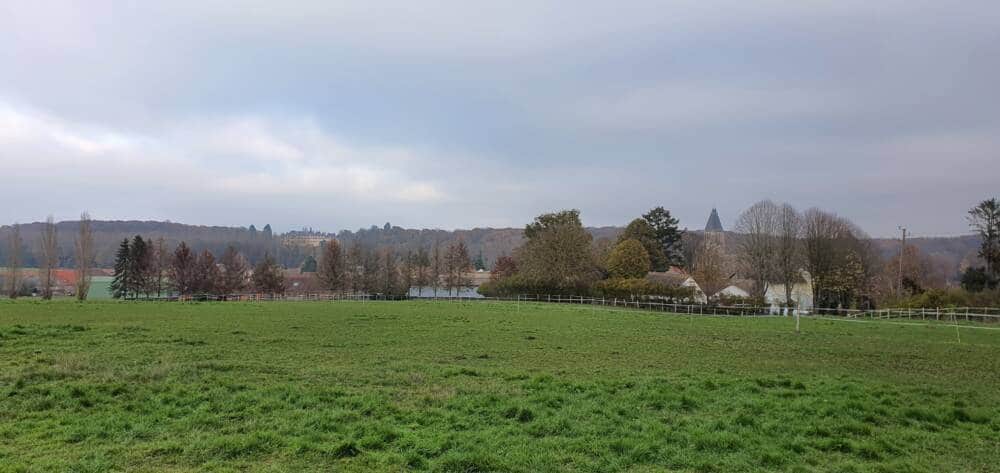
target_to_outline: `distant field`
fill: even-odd
[[[959,345],[954,327],[803,320],[803,335],[794,336],[790,319],[693,318],[667,315],[595,311],[588,307],[527,304],[420,302],[219,304],[0,301],[0,471],[518,471],[866,471],[881,472],[1000,471],[1000,331],[963,328]]]
[[[113,278],[108,276],[96,276],[92,277],[90,289],[88,292],[88,300],[106,300],[111,299],[110,286]]]

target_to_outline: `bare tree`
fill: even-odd
[[[222,267],[222,271],[219,288],[223,295],[231,295],[244,290],[247,286],[249,282],[249,265],[245,257],[238,252],[234,246],[229,245],[220,261]]]
[[[379,252],[377,261],[378,263],[377,269],[378,273],[377,285],[378,291],[385,295],[397,294],[399,287],[399,272],[397,266],[397,257],[392,247],[383,247]]]
[[[437,292],[441,285],[441,278],[445,271],[445,257],[442,250],[440,241],[436,241],[432,250],[430,272],[430,280],[433,291],[434,297],[437,297]]]
[[[806,265],[812,279],[814,304],[818,307],[842,307],[849,306],[856,302],[860,304],[862,299],[870,296],[871,286],[881,265],[880,258],[869,238],[853,223],[834,214],[825,212],[814,208],[806,211],[803,217],[803,237]]]
[[[742,213],[738,218],[734,227],[735,231],[740,234],[737,244],[737,254],[740,265],[740,272],[753,282],[751,290],[751,296],[758,299],[764,299],[770,281],[775,280],[777,248],[777,236],[781,227],[781,208],[769,200],[764,200],[753,205]]]
[[[202,294],[217,294],[221,277],[221,273],[216,264],[214,256],[209,250],[205,249],[196,259],[195,264],[195,293]]]
[[[50,214],[43,226],[39,247],[39,277],[42,287],[41,297],[45,300],[49,300],[53,297],[54,275],[54,270],[58,264],[58,257],[57,230],[52,216]]]
[[[414,284],[417,263],[416,262],[416,255],[411,251],[408,250],[403,260],[403,264],[401,268],[401,285],[402,293],[409,295],[410,290]]]
[[[364,264],[364,250],[359,240],[355,240],[352,244],[346,255],[347,267],[347,277],[350,287],[352,293],[359,293],[364,286],[363,282],[364,276],[363,272]]]
[[[91,281],[91,271],[94,261],[94,246],[90,215],[85,212],[81,214],[78,233],[75,243],[76,289],[76,296],[78,301],[85,301],[89,292]]]
[[[420,248],[414,256],[414,263],[415,269],[414,282],[418,288],[418,297],[422,296],[422,289],[431,284],[431,262],[429,254],[425,248]]]
[[[693,254],[692,261],[693,276],[706,296],[710,298],[726,287],[729,276],[721,241],[713,236],[705,236],[699,243]]]
[[[150,287],[147,289],[147,293],[155,292],[158,297],[162,296],[165,289],[166,276],[169,270],[172,255],[168,248],[165,240],[161,235],[152,246],[152,251],[149,282]]]
[[[19,225],[15,223],[11,228],[8,238],[8,254],[6,272],[7,294],[12,299],[16,299],[20,291],[20,269],[21,261],[20,257],[22,244],[22,240],[20,236],[20,229]]]
[[[779,208],[779,221],[776,245],[775,272],[775,281],[784,286],[786,307],[791,307],[793,303],[792,299],[793,285],[801,280],[802,262],[801,235],[802,231],[802,221],[797,211],[791,205],[786,203]]]
[[[197,257],[183,240],[175,249],[171,259],[171,263],[169,269],[169,277],[172,287],[178,294],[183,296],[193,294],[198,288],[197,267],[196,269]]]
[[[450,295],[452,288],[456,288],[456,295],[460,294],[462,289],[471,285],[471,283],[465,274],[472,266],[467,247],[462,239],[448,246],[445,258],[445,284],[448,289]]]
[[[331,239],[324,244],[318,264],[316,276],[323,285],[325,289],[336,292],[344,289],[346,282],[348,272],[346,267],[345,260],[340,244],[336,239]]]

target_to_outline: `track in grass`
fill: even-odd
[[[801,335],[792,334],[792,321],[782,318],[704,318],[595,310],[589,307],[538,304],[411,302],[371,303],[41,303],[0,301],[0,471],[238,471],[371,470],[502,471],[995,471],[1000,458],[1000,331],[962,329],[960,344],[948,325],[853,324],[805,318]]]

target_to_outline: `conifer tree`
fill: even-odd
[[[151,246],[140,235],[136,235],[133,239],[129,251],[128,269],[126,280],[126,293],[133,298],[138,297],[140,293],[149,294],[149,282],[151,278],[152,260],[152,255]]]
[[[683,233],[678,227],[679,223],[678,219],[671,216],[670,211],[660,207],[656,207],[643,215],[643,220],[645,220],[653,230],[655,238],[659,242],[661,250],[665,257],[665,264],[653,269],[657,271],[666,271],[671,265],[676,266],[680,266],[685,265],[682,241]]]
[[[118,299],[124,299],[128,297],[129,293],[129,272],[131,268],[131,256],[129,239],[126,238],[122,240],[116,253],[113,278],[111,283],[109,289],[113,298]]]

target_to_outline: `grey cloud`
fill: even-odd
[[[588,224],[620,224],[652,205],[667,205],[690,227],[700,227],[712,204],[729,220],[755,200],[766,197],[829,208],[851,218],[876,235],[892,234],[900,222],[924,234],[964,233],[963,212],[977,200],[997,193],[999,112],[993,99],[1000,74],[1000,4],[976,0],[959,5],[927,1],[733,1],[529,2],[245,2],[238,9],[228,2],[6,2],[0,9],[0,106],[8,107],[7,121],[0,114],[0,184],[14,194],[35,193],[48,180],[59,187],[16,208],[0,208],[0,221],[40,219],[49,212],[70,217],[86,206],[98,216],[235,224],[268,220],[278,226],[308,225],[332,230],[388,221],[415,226],[521,225],[539,211],[579,206]],[[42,117],[32,136],[23,136],[24,115]]]

